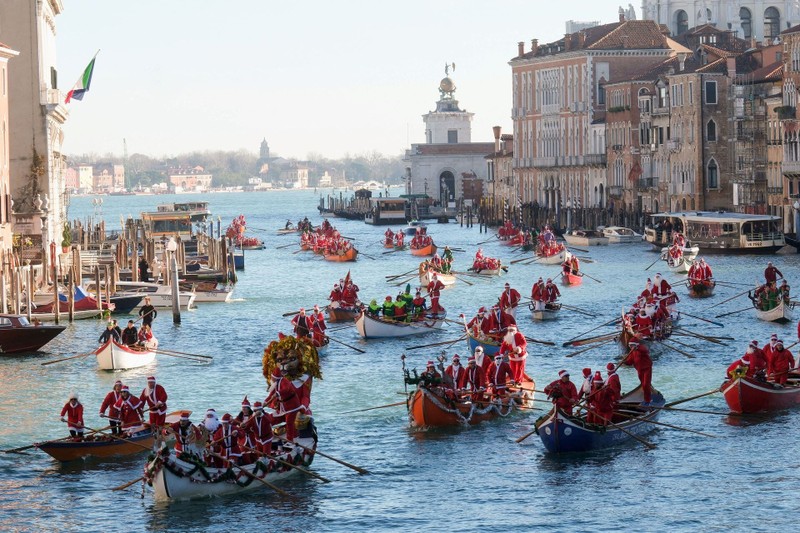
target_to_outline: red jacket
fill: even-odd
[[[558,288],[553,282],[545,286],[546,292],[546,302],[549,303],[555,302],[558,297],[560,296],[560,292]]]
[[[520,293],[515,289],[511,288],[508,290],[504,290],[499,300],[499,306],[501,309],[512,308],[516,308],[521,298]]]
[[[445,373],[453,379],[455,389],[463,389],[465,385],[466,377],[466,369],[461,366],[455,367],[451,364],[445,369]]]
[[[218,454],[226,458],[232,457],[241,456],[241,450],[238,439],[240,434],[239,428],[233,424],[225,424],[221,424],[214,433],[212,439],[215,443]]]
[[[200,433],[197,427],[190,423],[184,430],[179,421],[171,424],[163,430],[163,434],[167,435],[171,433],[175,434],[175,440],[174,449],[179,454],[186,450],[186,446],[194,443],[200,439]]]
[[[84,425],[83,414],[83,405],[78,401],[74,407],[69,401],[63,406],[60,416],[63,418],[66,414],[68,426],[71,429],[83,429]]]
[[[264,402],[265,405],[273,406],[279,415],[301,410],[308,406],[308,399],[304,393],[304,385],[298,385],[285,377],[278,377],[271,387],[268,395]]]
[[[544,391],[549,397],[552,396],[556,407],[567,412],[571,413],[573,405],[577,402],[579,397],[578,394],[577,389],[571,381],[564,382],[559,379],[554,381],[545,387]]]
[[[117,393],[116,391],[112,390],[106,396],[102,403],[99,411],[101,415],[105,413],[106,409],[109,409],[108,417],[110,420],[115,421],[119,420],[120,415],[119,411],[116,407],[116,404],[121,397],[121,393]]]
[[[505,389],[509,382],[513,381],[513,373],[509,364],[505,362],[501,362],[499,366],[493,364],[489,371],[488,382],[496,388],[494,389]]]
[[[509,353],[509,358],[513,360],[520,360],[524,358],[527,353],[527,341],[522,333],[516,332],[511,342],[509,342],[504,338],[499,350],[499,353],[504,355]],[[516,348],[521,348],[518,354]]]
[[[641,343],[637,348],[631,351],[622,363],[626,365],[631,365],[638,371],[652,368],[652,360],[649,354],[649,349]]]
[[[156,384],[154,389],[145,388],[142,392],[139,398],[141,401],[146,403],[152,413],[157,414],[166,414],[166,402],[168,398],[167,394],[163,386],[159,384]],[[155,407],[160,403],[161,407]]]
[[[244,426],[254,441],[260,444],[265,444],[271,441],[273,437],[272,427],[273,417],[269,414],[265,413],[261,416],[252,416]]]
[[[543,300],[545,297],[545,286],[543,282],[541,283],[538,282],[533,285],[531,293],[531,298],[534,300]]]
[[[792,353],[785,349],[783,350],[775,350],[772,355],[768,372],[771,373],[784,373],[795,366],[795,362]]]
[[[435,281],[431,281],[427,286],[428,295],[432,298],[438,298],[441,290],[445,288],[444,284],[437,278]]]
[[[618,375],[615,371],[614,373],[609,375],[605,381],[604,386],[609,389],[612,393],[612,398],[614,402],[618,401],[621,397],[621,383]]]
[[[475,391],[486,387],[486,380],[485,369],[476,365],[474,368],[467,367],[464,372],[464,384],[462,388],[468,388]],[[484,359],[488,361],[488,358]]]
[[[728,368],[726,372],[726,377],[732,377],[733,372],[739,368],[744,366],[748,367],[745,375],[748,377],[753,377],[755,372],[752,365],[745,365],[740,358],[731,364]]]
[[[141,412],[144,406],[143,402],[138,398],[130,394],[126,401],[121,396],[115,405],[115,406],[120,412],[120,419],[124,427],[129,427],[141,424]]]
[[[609,421],[612,419],[614,408],[616,403],[613,397],[613,392],[605,387],[593,392],[588,401],[591,410]]]

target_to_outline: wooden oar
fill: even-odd
[[[687,428],[658,421],[652,420],[647,420],[646,424],[647,423],[679,430],[697,434],[707,437],[712,438],[717,438],[717,436],[694,430]],[[632,413],[636,411],[620,410],[615,411],[618,415],[628,419],[633,419],[638,417],[625,414],[626,413]]]
[[[543,341],[532,338],[533,337],[524,336],[527,341],[539,344],[550,346],[555,346],[555,343],[548,341]]]
[[[140,481],[144,480],[144,476],[135,479],[131,481],[118,486],[111,489],[113,491],[119,491],[123,490]]]
[[[694,396],[687,398],[671,402],[664,405],[663,408],[667,408],[696,399],[713,394],[719,392],[719,388],[715,388],[710,391]]]
[[[97,350],[94,350],[89,352],[69,357],[41,363],[41,366],[45,366],[53,364],[60,362],[89,356],[95,354]]]
[[[495,233],[490,239],[477,243],[477,245],[480,245],[485,244],[492,241],[493,240],[498,239],[498,237]]]
[[[277,249],[281,249],[286,248],[292,246],[299,246],[299,243],[289,243],[291,244],[282,245],[275,248]]]
[[[564,342],[563,346],[567,346],[569,342],[573,341],[586,334],[605,326],[611,325],[611,324],[621,320],[619,317],[616,317],[611,320],[592,329],[582,333],[571,339],[565,343]]]
[[[666,343],[662,340],[656,340],[654,341],[672,350],[682,354],[687,357],[692,359],[696,357],[695,356]]]
[[[338,414],[347,414],[356,413],[385,408],[398,406],[407,404],[406,400],[401,402],[398,402],[390,404],[373,407],[362,409],[342,412]]]
[[[528,438],[537,432],[538,428],[534,427],[534,429],[528,433],[522,436],[515,440],[516,443],[520,443]]]
[[[206,363],[210,361],[207,359],[202,359],[195,357],[179,355],[174,353],[164,351],[157,349],[151,350],[158,354],[177,358],[181,358],[190,360],[198,362],[202,362]]]
[[[454,273],[453,275],[456,279],[465,283],[470,286],[472,286],[475,284],[461,277],[457,276]]]
[[[577,257],[582,261],[588,263],[595,263],[596,261],[588,257],[576,256]]]
[[[68,440],[74,438],[70,435],[65,437],[64,437],[43,442],[29,445],[12,449],[6,450],[1,450],[5,453],[18,453],[35,447],[39,444],[46,444],[54,442],[58,442]],[[86,436],[91,435],[91,434],[109,429],[113,426],[110,425],[105,427],[98,430],[93,430],[89,432]]]
[[[581,339],[575,339],[562,343],[562,347],[575,346],[581,346],[585,344],[591,344],[591,343],[604,341],[614,337],[619,334],[616,332],[599,335],[594,337],[590,337]]]
[[[328,336],[328,339],[333,342],[343,345],[356,351],[360,353],[365,353],[367,352],[358,348]]]
[[[528,261],[532,259],[528,257],[523,257],[523,258],[510,261],[510,264],[516,264],[524,261]]]
[[[719,344],[726,345],[719,341],[723,340],[736,340],[735,338],[726,336],[717,336],[705,335],[694,332],[683,327],[674,327],[672,331],[678,333],[695,337]]]
[[[247,470],[229,461],[230,466],[239,470],[252,479],[256,480],[267,486],[282,495],[285,496],[294,498],[294,496],[273,484],[253,474]],[[227,462],[227,460],[225,457],[210,451],[206,452],[212,456]]]
[[[585,407],[588,412],[593,414],[600,419],[605,421],[611,426],[625,433],[631,437],[635,439],[650,449],[654,449],[656,445],[651,443],[648,441],[629,431],[619,425],[604,417],[598,414],[597,412]],[[652,422],[648,420],[647,423]]]
[[[257,450],[244,445],[242,447],[250,452],[269,459],[278,463],[300,471],[325,483],[331,482],[332,481],[307,469],[283,460],[275,456],[261,452]]]
[[[572,250],[576,250],[585,253],[590,253],[590,250],[579,248],[576,247],[571,245],[568,245],[569,249]]]
[[[453,344],[462,340],[466,338],[466,335],[464,335],[459,338],[452,341],[446,341],[423,345],[420,345],[404,348],[408,351],[425,348],[437,346]]]
[[[599,283],[601,283],[603,282],[593,277],[582,271],[579,274],[593,280]]]
[[[296,311],[288,312],[281,315],[283,317],[292,316],[298,314],[299,314],[299,310]],[[329,307],[329,305],[325,305],[325,306],[320,308],[320,310],[323,310]],[[309,309],[313,308],[313,306],[308,306]]]
[[[356,250],[357,254],[368,258],[372,260],[376,260],[377,259],[372,256],[367,254]]]
[[[667,411],[672,411],[689,413],[706,414],[723,416],[762,417],[764,416],[753,413],[744,413],[722,412],[708,411],[704,410],[688,409],[665,407],[660,408],[658,407],[651,407],[657,409],[661,409]]]
[[[595,316],[576,307],[570,306],[563,304],[562,304],[561,308],[574,311],[587,316]]]
[[[209,360],[213,359],[213,357],[204,355],[188,353],[172,350],[159,349],[156,351],[166,351],[173,354],[178,354],[183,355],[190,356],[203,359],[209,359]]]
[[[750,310],[754,308],[755,307],[751,306],[750,307],[732,312],[726,313],[720,315],[716,315],[715,318],[719,318],[736,314]]]
[[[645,268],[645,271],[649,270],[649,269],[659,261],[662,259],[660,255],[659,255],[657,259],[651,263],[648,267]]]
[[[416,268],[404,273],[396,275],[386,275],[385,278],[387,278],[387,282],[390,279],[394,278],[394,279],[406,276],[410,274],[418,271],[418,268]]]
[[[724,324],[710,320],[694,315],[687,313],[683,311],[680,311],[680,314],[694,318],[702,321],[716,325],[719,327],[725,327]]]
[[[607,344],[615,341],[615,339],[611,339],[606,341],[605,341],[583,349],[566,355],[566,357],[570,357],[570,358],[585,352]]]
[[[363,475],[370,473],[365,469],[361,468],[326,454],[322,452],[317,449],[313,449],[305,446],[296,442],[292,442],[290,443],[301,448],[312,454],[318,454],[321,456],[343,465],[356,471]],[[281,439],[287,442],[286,439]]]
[[[734,296],[723,301],[713,305],[707,308],[707,310],[711,309],[720,305],[721,305],[746,294],[752,290],[753,289],[748,289],[750,290],[745,291]]]

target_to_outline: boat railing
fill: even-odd
[[[782,232],[770,232],[766,233],[747,233],[742,235],[748,241],[770,241],[781,240],[785,237]]]

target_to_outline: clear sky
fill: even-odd
[[[397,2],[378,0],[245,0],[229,1],[207,0],[63,0],[64,11],[57,19],[59,86],[64,93],[71,88],[96,50],[100,48],[90,92],[80,102],[70,103],[64,149],[67,154],[122,154],[123,139],[127,139],[129,154],[169,155],[198,150],[257,150],[263,137],[267,139],[274,154],[302,159],[312,152],[334,158],[373,150],[390,155],[400,154],[410,143],[425,141],[421,115],[434,108],[446,62],[455,62],[456,95],[464,109],[474,112],[473,141],[490,141],[494,124],[510,133],[511,77],[507,61],[516,55],[518,41],[550,42],[564,36],[566,20],[614,22],[620,3],[609,0],[405,0]]]

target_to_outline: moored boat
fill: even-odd
[[[501,399],[488,396],[484,399],[474,400],[471,394],[459,395],[448,398],[441,387],[430,388],[419,386],[409,397],[408,403],[409,417],[412,425],[418,427],[440,427],[478,424],[478,423],[500,417],[505,418],[520,408],[533,408],[535,382],[526,375],[519,387],[509,387],[509,396]]]
[[[149,426],[142,430],[123,440],[100,434],[96,434],[84,440],[77,441],[72,439],[49,441],[35,444],[35,446],[60,462],[66,462],[84,458],[105,458],[140,453],[152,449],[154,438]]]
[[[36,325],[29,323],[26,316],[10,314],[0,314],[0,353],[8,354],[37,351],[66,329],[66,326],[56,325],[45,326],[40,324]]]
[[[629,228],[617,226],[607,226],[609,227],[604,227],[602,231],[604,236],[609,239],[609,244],[615,244],[639,242],[643,240],[643,235],[636,232]]]
[[[587,230],[574,230],[563,235],[564,240],[569,244],[573,246],[584,246],[607,245],[609,244],[609,239],[604,236],[602,232]]]
[[[355,247],[351,247],[345,251],[341,251],[337,253],[323,253],[324,260],[335,262],[349,262],[357,260],[358,251]]]
[[[706,298],[712,296],[715,286],[715,281],[710,279],[708,280],[686,279],[686,284],[689,296],[695,298]]]
[[[792,313],[794,304],[790,303],[787,303],[781,298],[778,303],[774,308],[767,310],[762,310],[757,306],[757,302],[754,302],[754,306],[758,319],[769,322],[777,322],[781,323],[790,322],[792,319]]]
[[[557,453],[589,452],[617,446],[633,439],[633,435],[640,436],[653,430],[655,426],[650,421],[657,421],[661,408],[666,404],[662,394],[652,388],[651,408],[639,406],[644,398],[641,385],[622,397],[617,407],[618,412],[622,408],[624,416],[616,412],[612,418],[613,425],[603,426],[587,423],[586,416],[569,416],[561,410],[555,408],[536,422],[536,430],[548,452]]]
[[[533,320],[538,321],[555,320],[561,308],[561,304],[558,302],[553,302],[551,303],[546,303],[543,309],[536,309],[533,303],[528,304],[531,311]]]
[[[737,413],[752,413],[764,411],[774,411],[786,409],[800,404],[800,383],[793,381],[791,385],[781,386],[754,378],[744,376],[740,376],[733,379],[729,379],[723,382],[720,389],[730,409]]]
[[[580,274],[574,274],[570,273],[562,273],[562,284],[566,286],[577,286],[582,284],[583,275],[579,273]]]
[[[422,320],[410,322],[388,321],[378,317],[371,316],[363,312],[356,318],[355,325],[360,335],[364,338],[386,338],[399,337],[424,334],[434,330],[440,329],[446,317],[446,312],[434,315],[426,314]]]
[[[96,350],[96,356],[98,364],[101,370],[121,370],[141,367],[151,363],[155,360],[156,352],[149,349],[137,350],[119,343],[111,339]]]
[[[146,463],[144,479],[147,485],[152,486],[155,500],[181,500],[246,492],[253,489],[264,489],[265,483],[273,483],[295,476],[298,469],[285,465],[289,463],[299,468],[308,468],[313,461],[314,453],[317,443],[317,433],[312,421],[305,428],[300,430],[296,442],[309,450],[296,445],[288,449],[283,448],[273,456],[283,462],[272,461],[267,457],[261,457],[252,464],[222,468],[208,466],[193,454],[186,453],[176,456],[175,452],[165,447]]]

